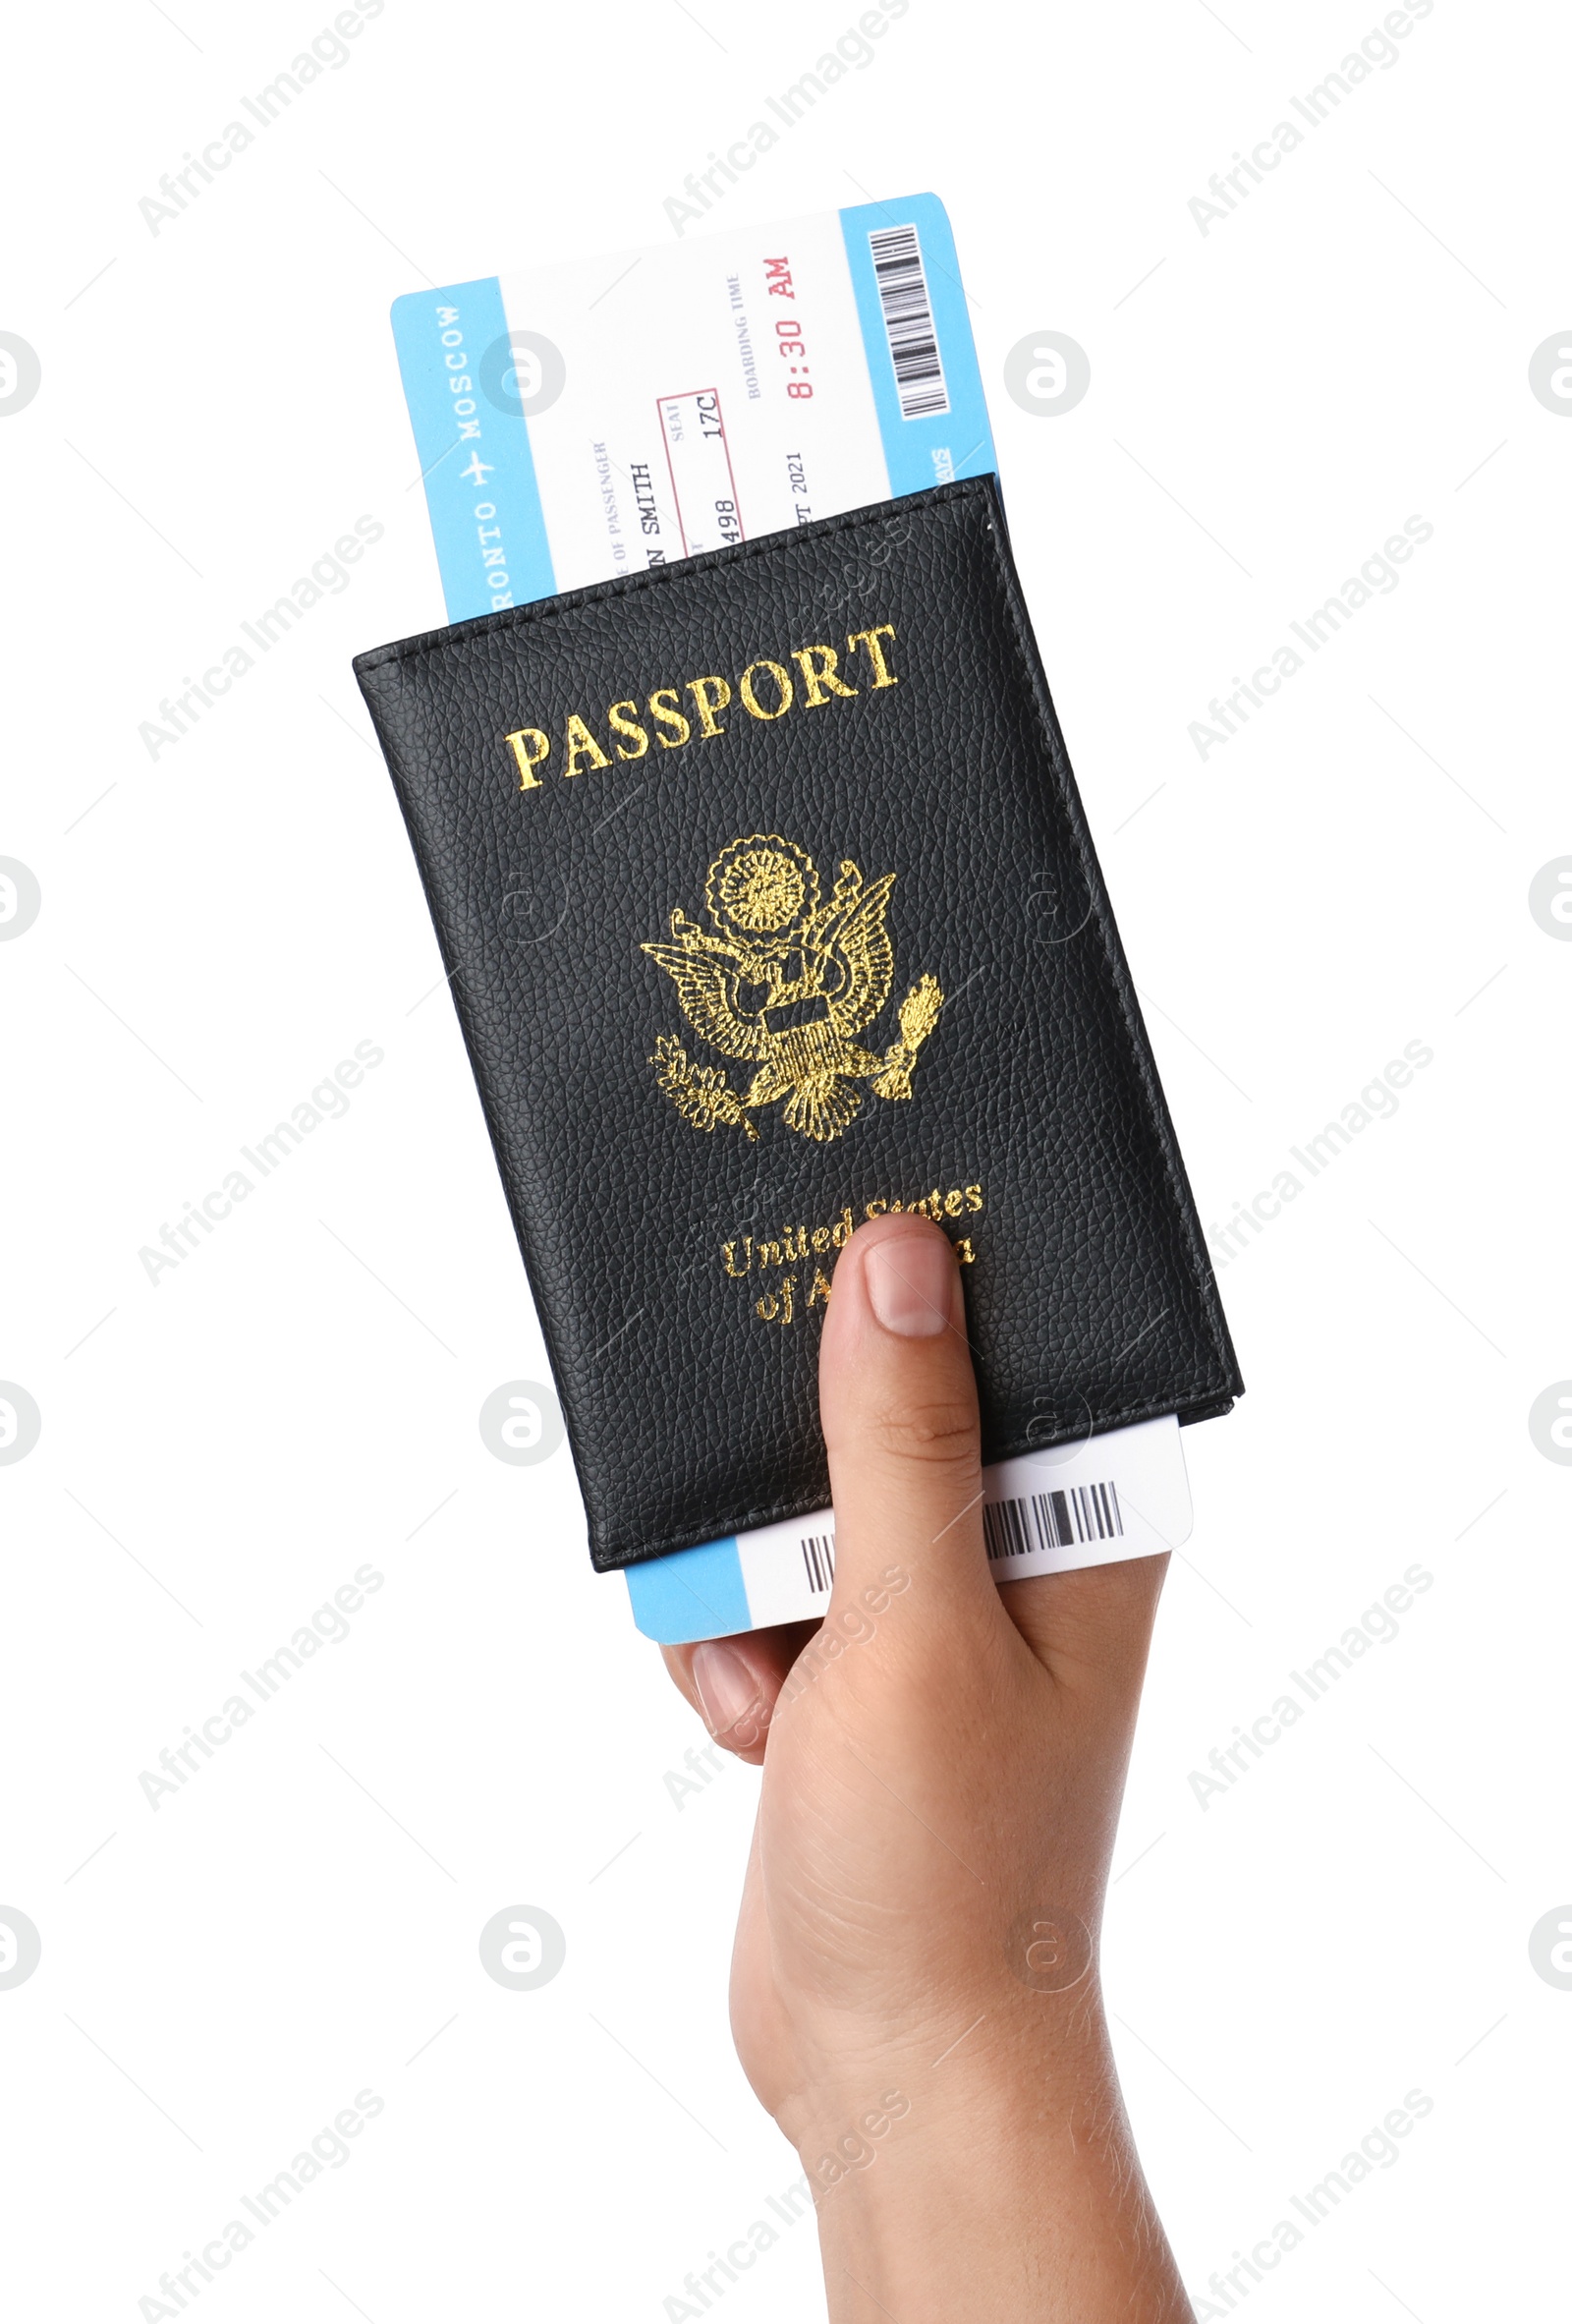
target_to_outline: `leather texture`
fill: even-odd
[[[933,1211],[959,1245],[989,1462],[1170,1412],[1189,1422],[1225,1411],[1243,1388],[1170,1121],[1014,570],[994,480],[925,492],[383,648],[355,661],[412,837],[564,1409],[597,1568],[607,1569],[825,1506],[829,1489],[814,1398],[818,1334],[835,1249],[872,1204]]]

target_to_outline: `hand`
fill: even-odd
[[[731,2016],[739,2054],[754,2089],[800,2152],[817,2207],[830,2311],[837,2324],[968,2316],[1176,2324],[1191,2315],[1132,2147],[1106,2036],[1095,1948],[1133,1727],[1164,1559],[1141,1559],[997,1586],[983,1552],[978,1408],[957,1262],[940,1228],[904,1214],[862,1226],[840,1254],[822,1335],[819,1393],[836,1517],[836,1574],[825,1621],[665,1651],[673,1675],[718,1741],[764,1771],[733,1958]]]

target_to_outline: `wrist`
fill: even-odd
[[[1114,2076],[1094,1942],[1085,1921],[1072,1909],[1061,1905],[1039,1917],[1017,1916],[1002,1954],[1012,1973],[958,1979],[937,1975],[926,1995],[907,1995],[898,2018],[888,2007],[824,2010],[822,2003],[793,2011],[796,2072],[791,2093],[774,2109],[781,2128],[798,2150],[815,2191],[824,2192],[897,2135],[910,2146],[924,2127],[950,2136],[993,2124],[1035,2122],[1043,2111],[1061,2115],[1082,2089],[1098,2089]]]
[[[832,2324],[875,2324],[886,2314],[910,2324],[961,2314],[1092,2324],[1105,2315],[1150,2324],[1189,2324],[1191,2313],[1143,2181],[1124,2113],[1095,1975],[1077,1995],[1054,1995],[1052,2012],[998,2011],[983,2018],[946,2059],[921,2043],[888,2060],[862,2100],[819,2092],[796,2141],[816,2209]]]
[[[795,2147],[816,2197],[870,2170],[878,2156],[899,2148],[913,2153],[934,2140],[990,2139],[1008,2126],[1019,2131],[1072,2108],[1080,2091],[1099,2087],[1113,2072],[1099,1989],[1094,1975],[1075,1996],[1054,1996],[1047,2008],[992,1999],[992,2007],[975,2010],[970,2024],[958,2009],[870,2040],[842,2038],[809,2065],[791,2097],[778,2109],[778,2124]]]

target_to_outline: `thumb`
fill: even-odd
[[[969,1603],[997,1619],[997,1599],[983,1551],[979,1409],[959,1269],[953,1248],[943,1230],[919,1215],[885,1216],[859,1228],[839,1255],[821,1339],[819,1392],[836,1521],[835,1601],[847,1603],[897,1566],[914,1583],[911,1610],[922,1620],[951,1620]]]

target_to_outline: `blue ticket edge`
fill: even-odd
[[[747,1631],[754,1626],[736,1536],[695,1548],[667,1553],[624,1569],[636,1627],[654,1642],[673,1645]]]
[[[993,473],[996,459],[952,229],[941,199],[927,192],[896,202],[873,202],[842,209],[840,218],[893,498],[954,480]],[[869,238],[871,231],[908,224],[916,226],[950,409],[944,414],[907,420],[902,417]]]
[[[434,290],[403,295],[392,304],[391,320],[405,395],[415,435],[449,621],[456,622],[557,593],[526,418],[506,406],[509,327],[498,277]]]
[[[527,325],[506,313],[500,279],[491,277],[396,298],[390,311],[396,353],[419,456],[448,617],[452,623],[552,595],[556,586],[526,417],[509,403],[509,332]],[[839,212],[890,486],[894,498],[950,480],[992,473],[996,460],[952,230],[942,202],[930,193],[894,201],[857,205]],[[917,226],[950,408],[941,415],[903,420],[869,241],[870,232],[903,223]]]

